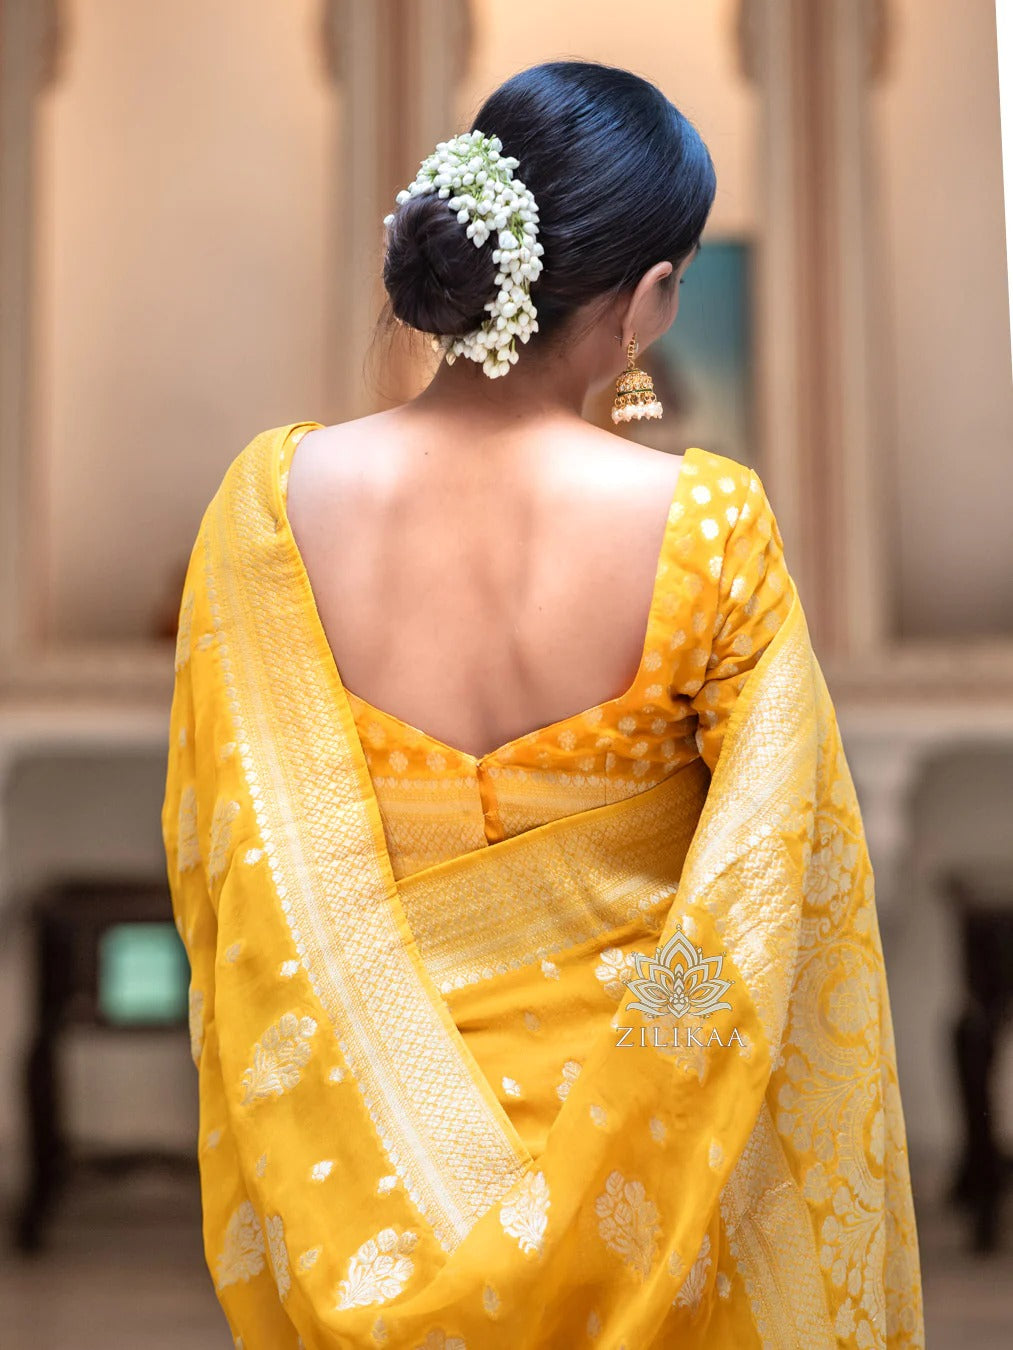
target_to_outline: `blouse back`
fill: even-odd
[[[665,527],[640,663],[632,685],[621,695],[518,737],[480,757],[456,749],[345,687],[379,807],[395,876],[400,878],[548,822],[647,790],[701,755],[713,771],[728,716],[745,679],[787,615],[790,598],[780,530],[756,472],[724,456],[691,446],[685,454]],[[284,495],[289,459],[300,437],[298,431],[287,440],[279,478]]]

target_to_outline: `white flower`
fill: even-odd
[[[498,137],[488,137],[477,129],[438,143],[435,152],[422,161],[413,184],[395,195],[398,206],[417,195],[437,192],[454,212],[477,248],[483,246],[495,229],[498,247],[492,250],[491,261],[500,265],[494,281],[499,289],[495,298],[483,306],[490,316],[475,330],[455,339],[434,339],[434,347],[443,350],[448,365],[461,355],[480,363],[490,379],[506,374],[517,360],[516,337],[526,343],[538,329],[537,312],[530,298],[530,285],[541,274],[543,247],[537,240],[538,208],[533,196],[524,183],[512,176],[520,160],[500,153],[502,145]],[[473,184],[482,189],[480,197],[462,189]],[[392,225],[395,213],[384,216],[384,225]]]

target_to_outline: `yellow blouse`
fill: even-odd
[[[479,757],[461,751],[373,704],[345,686],[376,795],[395,876],[401,878],[547,822],[645,791],[701,756],[714,770],[728,716],[747,676],[781,624],[791,603],[782,540],[772,509],[756,472],[720,454],[693,447],[687,449],[669,510],[659,557],[640,663],[632,684],[619,696],[518,737]],[[711,568],[723,562],[717,609],[697,603]],[[725,559],[713,550],[721,513],[732,526]],[[284,447],[280,484],[285,493],[289,463],[299,437],[290,437]]]

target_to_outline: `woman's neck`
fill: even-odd
[[[589,393],[601,381],[595,379],[592,351],[586,347],[543,355],[518,344],[519,359],[504,376],[493,378],[487,376],[479,363],[460,356],[451,365],[442,360],[430,383],[411,403],[422,409],[444,408],[481,419],[486,416],[500,423],[552,416],[580,418]]]

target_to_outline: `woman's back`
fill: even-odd
[[[288,515],[337,664],[347,688],[474,757],[536,729],[613,698],[628,688],[640,663],[660,552],[684,457],[660,454],[588,425],[546,420],[503,432],[457,429],[444,418],[399,409],[307,433],[292,458],[288,489]]]
[[[443,422],[431,455],[403,427],[385,434],[379,454],[371,460],[363,443],[375,418],[331,429],[302,423],[284,438],[277,465],[278,498],[340,675],[370,778],[394,874],[401,879],[547,823],[649,790],[702,756],[713,770],[728,716],[747,675],[788,613],[790,589],[777,523],[756,474],[736,462],[695,447],[676,458],[608,444],[614,437],[556,434],[557,455],[535,462],[525,445],[504,447],[499,477],[510,485],[500,512],[488,463],[462,470],[441,448],[452,441]],[[459,523],[446,524],[454,477],[466,480],[457,497]],[[530,585],[541,586],[551,603],[515,599]],[[297,484],[296,521],[288,515],[291,479],[307,468]],[[568,518],[561,532],[543,522],[546,509]],[[515,565],[518,549],[529,549],[536,563],[529,569]],[[468,725],[480,726],[483,742],[471,749]],[[643,572],[638,577],[621,553],[626,548]],[[571,517],[560,506],[560,498],[575,501]]]

